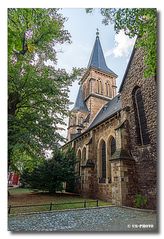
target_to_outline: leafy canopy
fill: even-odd
[[[145,78],[152,77],[150,76],[155,76],[156,72],[157,62],[157,10],[152,8],[117,8],[119,9],[113,8],[108,9],[106,8],[101,8],[100,11],[103,17],[103,22],[106,26],[110,23],[114,24],[114,28],[117,34],[120,30],[122,30],[123,29],[125,34],[132,38],[136,36],[138,37],[136,47],[141,47],[144,49],[145,53],[145,67],[144,74]],[[94,9],[88,9],[85,11],[90,12],[94,11],[92,10]]]
[[[64,69],[56,69],[54,66],[57,60],[56,57],[56,44],[70,43],[70,34],[64,28],[65,17],[58,13],[58,9],[9,9],[8,12],[8,115],[9,124],[8,125],[9,163],[12,164],[12,160],[18,156],[25,154],[36,160],[41,159],[45,157],[45,150],[50,150],[61,141],[64,140],[59,131],[62,127],[58,126],[64,124],[63,119],[68,113],[69,100],[68,95],[69,90],[68,88],[79,72],[78,69],[74,69],[72,73],[68,74]],[[53,66],[47,64],[47,61],[52,62]]]
[[[30,58],[35,56],[36,52],[39,58],[43,57],[44,61],[49,59],[55,61],[56,59],[55,44],[58,43],[70,42],[70,35],[68,31],[64,30],[64,23],[66,19],[60,14],[58,13],[58,9],[42,9],[38,8],[26,9],[28,8],[23,9],[19,8],[19,9],[14,8],[8,10],[8,33],[9,49],[8,47],[9,56],[14,53],[18,56],[20,55],[24,55],[29,52]]]

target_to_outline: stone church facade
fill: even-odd
[[[117,74],[112,71],[106,64],[103,52],[98,34],[97,35],[86,72],[80,82],[79,90],[75,104],[71,112],[68,128],[68,142],[62,147],[64,149],[70,146],[75,150],[77,156],[76,171],[76,191],[82,195],[109,201],[116,205],[135,206],[135,201],[136,195],[140,194],[147,199],[146,208],[156,209],[157,200],[157,123],[157,85],[155,78],[145,79],[143,75],[144,69],[144,54],[142,50],[134,48],[121,84],[118,93],[116,91]]]

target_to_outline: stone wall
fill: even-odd
[[[86,133],[74,140],[74,148],[77,155],[80,149],[82,156],[84,148],[86,148],[86,158],[83,162],[83,157],[81,157],[81,171],[78,183],[81,186],[77,186],[78,192],[82,194],[83,196],[102,199],[108,201],[112,201],[112,182],[107,178],[109,178],[110,170],[110,161],[109,148],[110,138],[113,137],[115,138],[115,129],[114,129],[119,123],[117,116],[116,116],[111,119],[105,122],[98,126],[93,130],[89,131],[91,132]],[[106,172],[106,179],[104,183],[100,183],[99,180],[99,144],[101,140],[104,140],[106,144],[107,157],[106,160],[107,165]]]
[[[90,69],[86,78],[82,79],[82,83],[85,101],[90,112],[90,122],[92,121],[95,116],[104,105],[111,99],[116,95],[116,78],[112,76],[109,74],[101,73],[103,72],[94,69]],[[110,89],[110,95],[108,94],[106,84],[108,84]],[[99,82],[101,82],[101,88],[99,83]]]
[[[116,94],[116,78],[112,76],[109,74],[104,73],[95,69],[90,69],[87,74],[86,77],[84,76],[81,81],[83,86],[83,91],[86,92],[85,97],[86,99],[90,93],[99,93],[105,96],[109,96],[106,91],[106,83],[108,83],[110,85],[111,89],[111,93],[112,93],[110,97],[113,98]],[[99,92],[98,91],[98,81],[101,80],[102,86],[102,87]]]
[[[135,161],[136,169],[136,174],[137,182],[136,186],[138,189],[138,193],[142,194],[148,198],[147,208],[155,208],[157,204],[156,198],[157,180],[157,140],[158,142],[157,133],[157,121],[158,123],[157,114],[157,100],[158,102],[157,93],[157,84],[155,79],[151,78],[145,79],[143,75],[144,69],[144,55],[142,49],[136,49],[133,57],[129,66],[128,72],[124,81],[121,91],[122,104],[123,108],[129,106],[128,120],[129,126],[129,146],[131,155]],[[147,121],[147,126],[150,139],[150,144],[146,145],[138,145],[136,141],[135,116],[132,98],[132,92],[135,86],[139,86],[141,89],[144,105],[145,112]]]

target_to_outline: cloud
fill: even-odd
[[[105,57],[109,56],[113,55],[115,58],[122,57],[128,57],[131,49],[134,44],[135,40],[135,38],[131,39],[126,35],[125,35],[123,30],[122,30],[117,34],[115,36],[115,40],[114,38],[115,43],[115,47],[106,52],[105,56],[107,56]]]
[[[57,48],[58,52],[57,57],[58,58],[57,67],[61,68],[65,68],[69,73],[71,71],[73,67],[86,67],[88,60],[88,59],[90,52],[90,48],[86,46],[76,42],[73,43],[73,44],[60,46]]]

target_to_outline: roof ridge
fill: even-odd
[[[104,105],[101,108],[95,116],[91,123],[90,124],[88,128],[89,129],[90,129],[101,123],[103,121],[111,116],[121,109],[121,102],[120,95],[122,94],[117,94],[117,95]],[[106,110],[102,110],[105,108],[106,108]],[[118,97],[118,101],[117,99]]]

